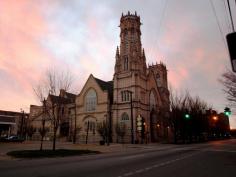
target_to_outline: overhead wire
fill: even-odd
[[[224,8],[225,14],[224,12],[225,16],[224,14],[226,23],[227,26],[227,30],[229,30],[226,32],[230,32],[231,28],[230,25],[230,21],[228,11],[226,5],[227,7],[226,2],[225,0],[221,1],[223,2]]]
[[[164,0],[164,5],[161,13],[161,17],[159,21],[158,29],[156,37],[156,41],[154,38],[154,45],[151,51],[151,55],[155,60],[155,53],[154,49],[155,51],[157,47],[158,49],[158,45],[159,41],[158,41],[161,29],[162,24],[164,17],[167,6],[168,0]]]
[[[233,20],[232,16],[231,9],[230,5],[229,0],[227,0],[229,11],[231,22],[233,32],[235,32]]]
[[[210,2],[214,15],[216,19],[217,25],[221,35],[224,46],[226,51],[227,51],[227,47],[225,39],[224,34],[220,25],[220,24],[216,11],[215,7],[212,0],[210,0]]]

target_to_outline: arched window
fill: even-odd
[[[87,94],[85,98],[86,107],[86,111],[92,111],[96,110],[97,101],[97,97],[96,93],[94,89],[90,89]]]
[[[161,87],[161,77],[159,73],[157,73],[156,76],[157,86],[160,87]]]
[[[155,109],[156,105],[157,107],[156,99],[156,95],[153,90],[150,92],[150,107],[151,109]]]
[[[129,117],[127,113],[125,112],[124,112],[121,117],[121,121],[124,122],[125,121],[129,121]]]

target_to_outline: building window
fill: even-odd
[[[125,112],[124,112],[121,117],[121,121],[124,122],[125,121],[129,121],[129,117],[127,113]]]
[[[125,91],[121,91],[121,101],[123,102],[130,101],[131,100],[131,96],[129,91],[127,90],[123,90]]]
[[[125,56],[124,61],[124,69],[125,71],[128,70],[128,58],[129,57]]]
[[[94,89],[90,89],[87,94],[85,98],[86,106],[86,111],[95,111],[96,109],[97,101],[97,97],[96,93]]]
[[[157,105],[156,101],[156,97],[154,91],[152,90],[150,94],[150,107],[151,109],[155,109]]]
[[[159,73],[157,74],[156,75],[156,79],[158,88],[159,87],[161,87],[161,77]]]

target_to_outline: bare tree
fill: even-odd
[[[31,140],[33,135],[36,131],[36,128],[32,126],[28,126],[26,131],[27,135]]]
[[[192,97],[187,90],[184,94],[177,95],[179,94],[174,94],[172,90],[170,96],[170,97],[171,119],[174,130],[174,142],[177,143],[177,139],[180,138],[184,141],[188,140],[192,143],[192,138],[195,137],[195,140],[200,138],[204,133],[208,131],[208,121],[206,117],[205,111],[211,108],[207,104],[207,103],[198,97]]]
[[[40,143],[41,141],[40,146],[40,151],[44,150],[43,149],[43,144],[44,138],[49,131],[49,128],[47,127],[43,127],[45,126],[39,128],[39,132],[41,136],[41,140]]]
[[[59,94],[61,89],[68,92],[71,87],[73,82],[73,78],[70,72],[69,71],[65,72],[57,72],[54,70],[47,70],[44,76],[44,77],[38,85],[33,88],[35,93],[35,94],[41,103],[43,103],[44,98],[48,97],[47,98],[47,102],[46,107],[47,113],[52,125],[53,131],[53,150],[57,149],[56,148],[56,139],[57,131],[59,127],[64,113],[64,109],[65,103]],[[59,97],[56,96],[59,95]]]
[[[108,143],[109,139],[108,138],[109,131],[108,127],[108,123],[106,121],[102,121],[104,122],[98,123],[97,128],[97,130],[100,135],[103,139],[103,141]]]
[[[221,78],[220,79],[219,78],[220,84],[221,82],[224,87],[224,89],[223,89],[226,95],[227,100],[229,101],[231,105],[235,107],[236,105],[236,74],[229,70],[227,71],[226,72],[222,74]]]
[[[119,135],[117,136],[121,138],[123,144],[124,142],[124,138],[126,134],[126,125],[123,123],[117,123],[116,126],[116,134]]]

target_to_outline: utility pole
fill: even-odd
[[[76,111],[77,113],[76,108],[76,103],[74,109],[75,107],[75,114],[74,118],[75,118],[74,122],[75,126],[74,124],[74,130],[73,143],[74,145],[76,143],[76,139],[77,129],[77,124],[76,126],[77,122],[76,117]]]
[[[42,131],[41,138],[40,151],[42,151],[43,147],[43,141],[46,133],[45,130],[45,122],[46,116],[45,118],[46,114],[46,101],[44,97],[43,103],[43,107],[42,122]]]

